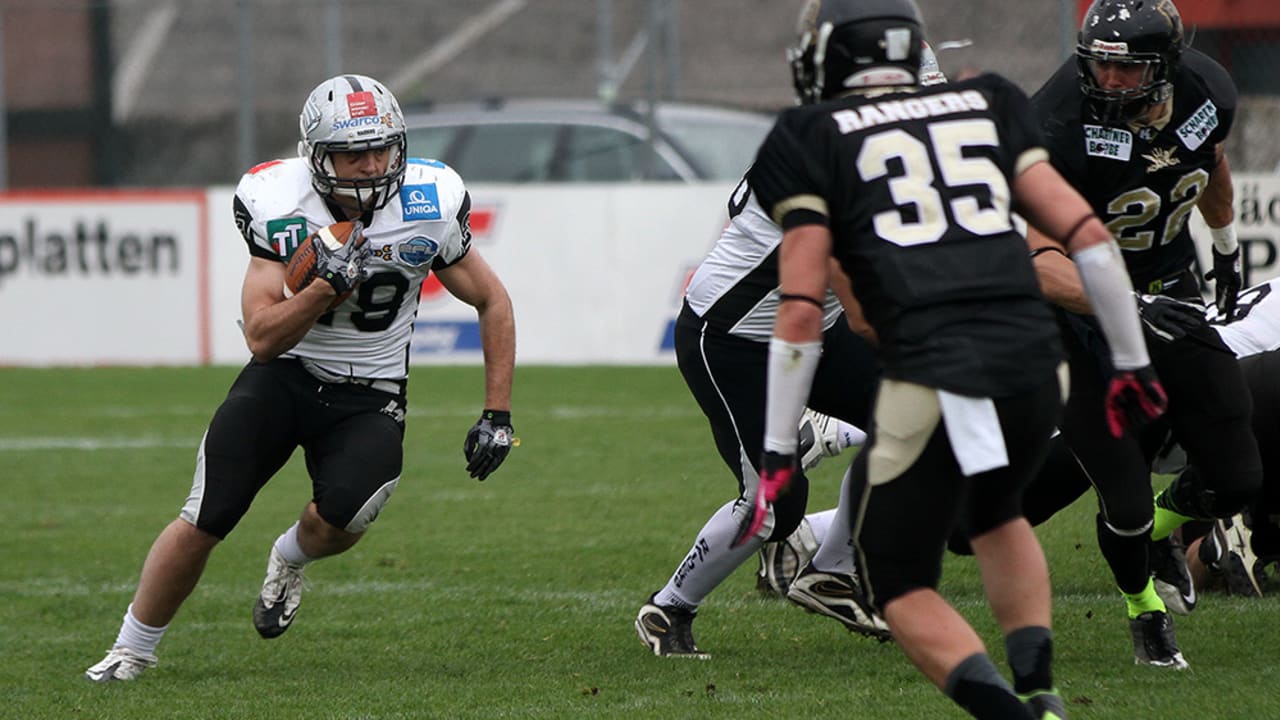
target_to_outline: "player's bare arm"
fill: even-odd
[[[260,362],[269,361],[295,346],[326,311],[337,294],[328,282],[317,279],[291,298],[286,299],[283,292],[286,266],[282,263],[259,257],[251,257],[242,288],[242,314],[246,342],[254,358]]]
[[[1209,176],[1209,180],[1203,193],[1197,202],[1197,206],[1210,228],[1221,228],[1230,224],[1234,219],[1234,210],[1233,205],[1234,195],[1232,178],[1229,163],[1221,143],[1216,146],[1217,163]]]
[[[829,283],[832,290],[840,301],[845,313],[846,322],[850,329],[861,336],[873,345],[878,345],[878,337],[874,329],[865,318],[861,304],[854,295],[850,279],[840,266],[837,260],[833,258],[828,260]]]
[[[785,232],[780,248],[779,262],[780,292],[783,301],[779,308],[773,336],[790,342],[806,342],[820,339],[822,332],[822,302],[828,286],[828,263],[832,241],[829,229],[820,225],[801,225]]]
[[[1032,252],[1048,247],[1034,255],[1033,260],[1042,290],[1050,301],[1070,311],[1083,314],[1093,313],[1075,264],[1063,251],[1064,245],[1073,253],[1091,245],[1112,240],[1104,225],[1096,218],[1088,204],[1048,162],[1037,162],[1018,175],[1013,184],[1020,211],[1028,221],[1027,242]],[[1065,238],[1071,232],[1073,237]]]
[[[436,273],[442,284],[456,298],[476,308],[484,357],[486,394],[485,408],[509,411],[511,404],[511,391],[515,352],[515,324],[511,300],[503,284],[477,250],[473,248],[460,261]]]

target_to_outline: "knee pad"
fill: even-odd
[[[350,533],[358,534],[364,532],[374,521],[388,501],[400,478],[398,477],[379,487],[369,496],[361,501],[350,497],[343,493],[334,493],[317,503],[317,512],[325,521]]]

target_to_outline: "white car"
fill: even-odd
[[[544,183],[655,181],[729,181],[739,179],[753,160],[757,148],[773,124],[770,115],[716,107],[671,103],[658,104],[653,117],[657,131],[649,153],[649,118],[645,105],[605,105],[586,100],[514,100],[475,104],[443,105],[425,112],[406,111],[409,155],[441,160],[456,169],[467,182]]]

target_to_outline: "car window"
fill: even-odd
[[[581,125],[573,127],[568,135],[563,156],[563,180],[574,182],[615,182],[645,179],[648,145],[642,138],[616,129]],[[666,160],[657,155],[653,170],[648,176],[660,180],[676,180],[680,177]]]
[[[755,151],[763,141],[771,126],[766,120],[756,123],[736,123],[719,120],[688,118],[672,119],[664,123],[664,129],[695,163],[703,177],[713,180],[735,180],[741,177],[754,159]]]
[[[409,156],[447,161],[449,149],[459,136],[463,128],[456,126],[443,126],[408,130],[407,143]]]
[[[434,157],[450,165],[468,182],[535,182],[552,180],[550,171],[561,126],[545,123],[505,123],[421,128],[410,131],[409,140],[413,155]]]

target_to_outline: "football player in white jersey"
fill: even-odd
[[[246,173],[235,193],[234,216],[251,256],[242,287],[243,331],[252,356],[214,416],[199,449],[191,492],[179,515],[160,533],[147,557],[135,595],[111,651],[85,674],[92,681],[131,680],[156,663],[155,649],[173,617],[198,582],[212,549],[236,526],[257,493],[300,446],[304,450],[313,490],[300,516],[270,547],[265,582],[252,610],[255,628],[266,639],[287,631],[299,608],[305,564],[349,549],[365,534],[401,478],[410,339],[422,281],[433,271],[452,294],[477,309],[485,366],[484,409],[463,443],[468,473],[482,481],[502,463],[513,444],[510,408],[515,343],[512,305],[502,282],[470,243],[469,196],[460,176],[442,163],[408,158],[403,115],[393,95],[380,82],[361,75],[339,75],[323,82],[309,94],[300,117],[300,157],[263,163]],[[285,291],[286,266],[295,251],[318,230],[347,219],[359,222],[349,241],[335,250],[315,241],[317,278],[294,294]]]
[[[849,549],[850,520],[843,503],[832,512],[831,541],[818,556],[793,552],[788,539],[812,534],[804,517],[809,485],[802,472],[789,495],[769,509],[769,532],[736,545],[732,542],[758,483],[758,462],[763,449],[768,348],[780,301],[777,270],[782,231],[760,205],[745,177],[728,200],[729,223],[689,281],[674,335],[680,372],[709,422],[717,450],[738,481],[737,495],[712,513],[666,583],[641,607],[634,624],[641,641],[657,655],[707,657],[694,640],[691,623],[704,599],[754,553],[761,551],[760,588],[778,592],[806,609],[839,621],[850,631],[881,639],[889,638],[888,627],[864,601]],[[828,289],[822,302],[823,356],[799,429],[805,470],[815,466],[820,459],[862,442],[880,372],[872,344],[853,332],[870,333],[851,294]],[[922,47],[921,76],[924,86],[946,81],[928,44]],[[852,323],[843,313],[848,304]],[[841,499],[851,494],[842,486]]]

